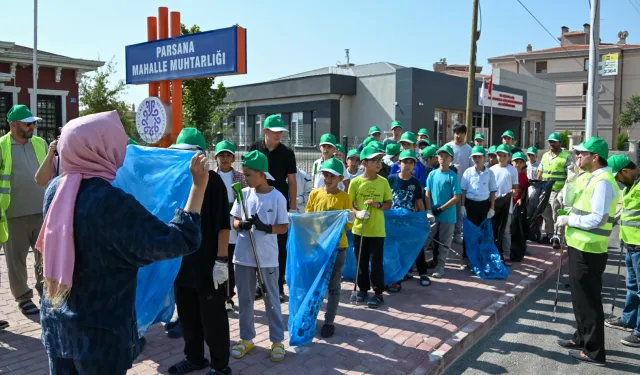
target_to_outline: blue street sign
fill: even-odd
[[[177,79],[185,79],[212,76],[240,74],[246,74],[246,31],[242,28],[236,26],[232,27],[137,44],[126,46],[126,84],[138,84]]]

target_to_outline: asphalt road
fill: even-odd
[[[561,282],[557,320],[553,322],[553,305],[555,297],[555,276],[539,287],[505,319],[443,373],[447,375],[470,374],[538,374],[548,375],[557,374],[567,375],[571,374],[596,375],[640,374],[640,348],[630,348],[621,344],[620,340],[627,332],[606,328],[607,367],[599,367],[579,362],[567,356],[567,350],[556,345],[557,338],[569,338],[575,329],[573,312],[569,290],[564,287],[568,280],[567,276],[568,268],[563,266],[563,275]],[[615,227],[609,245],[609,254],[608,265],[604,276],[603,299],[605,316],[609,317],[613,299],[619,255],[617,226]],[[623,262],[617,296],[615,314],[619,316],[624,305],[625,294],[624,281],[625,270]]]

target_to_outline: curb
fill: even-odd
[[[492,329],[505,318],[538,287],[558,271],[559,263],[558,258],[555,258],[551,266],[542,270],[536,270],[488,307],[476,315],[472,321],[453,333],[449,338],[444,341],[428,355],[428,359],[419,364],[409,375],[440,375],[470,348],[479,341]],[[562,258],[562,264],[568,257],[568,252],[564,251]]]

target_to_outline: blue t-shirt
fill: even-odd
[[[392,192],[392,209],[401,208],[414,211],[415,203],[418,199],[423,199],[422,187],[419,182],[414,176],[407,180],[400,178],[399,174],[393,174],[388,177],[388,181]]]
[[[422,187],[426,187],[426,181],[427,177],[426,168],[421,162],[417,162],[412,172],[413,177],[414,177],[418,180]],[[399,173],[401,169],[398,161],[391,166],[390,175],[394,175]]]
[[[461,190],[457,175],[454,171],[443,172],[439,169],[431,171],[429,175],[425,190],[431,193],[431,209],[437,208],[445,204],[455,195],[461,194]],[[436,222],[449,223],[456,223],[456,205],[453,205],[436,217]]]

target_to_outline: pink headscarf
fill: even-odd
[[[58,187],[46,216],[35,247],[42,252],[44,259],[44,274],[47,298],[53,308],[59,308],[64,304],[71,290],[75,258],[74,233],[74,214],[77,195],[82,180],[97,177],[111,182],[115,179],[117,170],[121,167],[124,161],[128,139],[117,112],[113,111],[85,116],[72,120],[63,127],[57,148],[64,173],[59,182]]]

